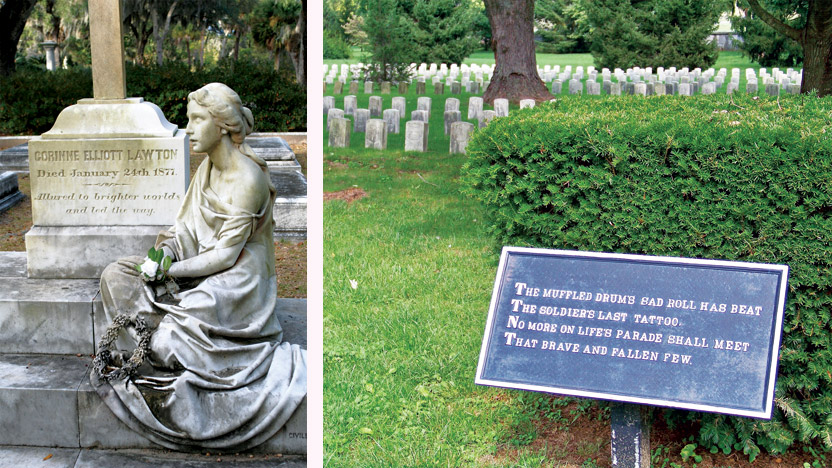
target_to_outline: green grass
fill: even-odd
[[[585,68],[589,66],[594,66],[594,61],[592,55],[588,54],[536,54],[537,64],[542,67],[546,65],[554,66],[559,65],[562,67],[569,65],[574,67],[581,66]],[[726,68],[730,71],[731,68],[750,68],[759,69],[760,65],[752,62],[740,52],[721,51],[713,67],[714,69]],[[493,64],[495,59],[492,51],[478,51],[469,56],[463,63],[468,64]],[[358,63],[362,61],[362,55],[357,49],[353,49],[353,58],[346,60],[323,60],[324,64]]]
[[[536,407],[525,409],[515,392],[474,386],[473,381],[499,254],[484,232],[480,206],[459,193],[458,174],[465,155],[448,155],[440,117],[445,101],[434,99],[430,147],[443,150],[424,153],[365,150],[354,134],[352,148],[336,149],[325,147],[324,189],[327,193],[357,186],[367,192],[367,197],[349,204],[338,200],[324,203],[324,438],[324,460],[327,467],[454,466],[518,466],[494,457],[500,448],[527,445],[535,433],[528,419],[536,417]],[[516,461],[523,466],[535,455],[521,452]],[[391,138],[390,147],[403,148],[403,143]],[[359,96],[359,106],[366,106],[367,95]],[[415,94],[409,99],[408,109],[415,108]],[[390,107],[389,96],[385,96],[385,108]]]

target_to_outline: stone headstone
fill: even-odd
[[[484,128],[497,116],[495,111],[491,110],[484,110],[481,114],[478,124],[479,124],[479,128]]]
[[[646,96],[647,94],[647,88],[646,83],[640,82],[634,84],[634,94],[637,95]]]
[[[370,112],[370,117],[381,117],[382,113],[382,107],[383,101],[381,96],[370,96],[369,103],[368,107]]]
[[[467,144],[474,129],[474,125],[468,122],[463,122],[460,121],[452,123],[450,130],[450,154],[459,153],[466,153]]]
[[[551,90],[552,94],[557,95],[563,94],[562,93],[562,81],[558,80],[553,80],[552,82],[552,86]]]
[[[461,84],[459,81],[455,81],[451,83],[451,93],[454,94],[461,94]]]
[[[93,98],[81,100],[61,112],[50,130],[30,140],[28,144],[33,226],[26,235],[27,265],[29,278],[98,278],[106,265],[122,257],[145,252],[155,241],[156,234],[172,225],[187,188],[189,177],[189,157],[188,138],[184,131],[167,121],[159,107],[140,98],[126,98],[123,44],[112,37],[122,37],[121,7],[101,0],[88,2],[91,14],[90,32],[93,72]]]
[[[658,83],[658,82],[653,85],[653,93],[658,96],[662,96],[666,95],[666,85],[663,83]]]
[[[780,92],[780,87],[778,84],[774,83],[769,83],[765,85],[765,92],[770,96],[779,96]]]
[[[601,84],[595,81],[588,81],[586,82],[587,94],[590,95],[600,95],[601,93]]]
[[[415,110],[411,112],[411,120],[416,121],[429,122],[429,116],[427,112],[428,111],[420,110]]]
[[[350,147],[350,138],[352,127],[352,122],[348,119],[336,117],[329,122],[330,127],[328,143],[330,147]]]
[[[426,94],[426,83],[423,81],[419,81],[418,83],[417,81],[416,91],[417,95],[422,95]]]
[[[726,90],[726,94],[730,95],[734,93],[738,88],[738,83],[733,81],[730,81],[727,85]]]
[[[610,84],[610,90],[609,94],[615,96],[619,96],[622,94],[621,89],[621,83],[619,82],[614,82]]]
[[[468,109],[467,120],[475,119],[480,120],[480,117],[483,111],[483,98],[475,96],[470,96],[468,103]]]
[[[369,109],[356,109],[354,117],[354,126],[353,131],[363,133],[366,129],[366,124],[370,117],[370,113]]]
[[[420,121],[407,121],[405,127],[405,151],[416,151],[423,152],[427,151],[428,141],[428,123]]]
[[[502,98],[496,98],[493,103],[494,111],[497,117],[504,117],[508,116],[509,112],[509,103],[508,99]]]
[[[692,84],[683,82],[679,84],[679,95],[682,96],[692,96],[692,92],[691,85]]]
[[[714,82],[708,82],[703,85],[702,90],[702,94],[705,95],[711,95],[715,93],[716,91],[716,83]]]
[[[19,190],[18,178],[16,173],[8,171],[6,172],[0,172],[0,213],[4,212],[16,204],[25,197]]]
[[[384,94],[391,94],[391,82],[387,81],[385,81],[381,83],[381,93]]]
[[[355,111],[357,107],[357,97],[354,95],[348,95],[344,97],[344,115],[354,115]]]
[[[406,94],[408,91],[409,83],[405,82],[400,82],[398,85],[398,93],[401,94]]]
[[[450,110],[444,112],[444,134],[449,135],[450,133],[451,125],[455,122],[461,121],[461,112],[457,110]]]
[[[523,99],[519,101],[519,108],[522,109],[527,108],[531,108],[535,107],[536,101],[533,99]]]
[[[757,94],[758,92],[758,83],[756,82],[748,81],[746,84],[746,93],[751,94]]]
[[[370,81],[365,81],[364,84],[364,93],[366,94],[370,94],[373,92],[373,88],[374,82]]]
[[[478,82],[474,81],[470,81],[467,85],[467,92],[471,94],[478,94],[480,93],[479,84]]]
[[[570,79],[568,86],[568,91],[570,95],[578,95],[582,94],[583,88],[582,82],[576,79]]]
[[[359,90],[359,82],[357,81],[351,81],[349,87],[349,93],[352,95],[357,95]]]
[[[787,92],[790,94],[798,94],[800,93],[801,85],[800,83],[791,83],[788,85]]]
[[[383,119],[387,125],[387,133],[398,134],[400,131],[400,114],[398,109],[387,109],[383,111]]]
[[[328,113],[329,109],[335,107],[335,100],[333,96],[325,96],[323,99],[323,112],[325,116]]]
[[[335,81],[333,85],[333,94],[342,94],[344,86],[343,87],[343,82],[339,81]]]
[[[369,148],[383,150],[387,148],[387,127],[385,121],[381,119],[371,119],[366,123],[365,144],[365,148]]]
[[[459,99],[455,98],[447,98],[445,102],[445,105],[444,110],[446,111],[455,110],[459,110],[460,108],[460,103]]]
[[[417,109],[427,112],[428,119],[429,119],[431,111],[432,102],[432,98],[428,97],[419,97],[417,100]]]
[[[331,131],[331,120],[335,118],[344,118],[345,114],[343,110],[335,108],[330,108],[327,114],[327,131]]]
[[[434,94],[437,95],[443,95],[444,93],[444,83],[440,82],[438,82],[434,84]]]
[[[400,97],[396,96],[398,97],[393,97],[392,102],[392,108],[398,110],[400,118],[406,117],[406,100],[404,97]]]
[[[604,79],[602,83],[602,88],[603,92],[605,95],[609,95],[612,82],[608,79]]]

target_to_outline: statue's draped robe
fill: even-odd
[[[234,266],[185,286],[172,300],[160,301],[151,287],[117,263],[109,265],[101,277],[102,300],[109,322],[120,313],[138,314],[155,330],[151,338],[150,365],[142,365],[137,376],[110,383],[101,381],[92,373],[93,384],[110,409],[130,427],[158,444],[175,449],[211,448],[240,450],[258,445],[272,436],[285,424],[306,394],[306,353],[299,346],[281,342],[282,329],[274,313],[277,287],[274,266],[272,207],[275,195],[273,191],[258,213],[251,213],[220,200],[209,185],[212,162],[207,157],[199,168],[189,188],[173,228],[160,234],[156,244],[172,254],[177,262],[211,250],[245,244]],[[115,349],[135,350],[136,337],[122,331]]]

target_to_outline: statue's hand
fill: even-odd
[[[141,273],[135,269],[135,265],[140,265],[145,261],[144,257],[138,256],[131,256],[129,257],[122,258],[117,261],[117,265],[121,266],[123,271],[133,276],[141,276]]]

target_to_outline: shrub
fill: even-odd
[[[127,96],[139,96],[160,106],[168,120],[182,127],[187,124],[186,109],[188,93],[210,82],[224,82],[240,95],[243,103],[251,109],[255,118],[255,131],[303,131],[306,127],[306,94],[291,76],[275,73],[269,63],[253,61],[224,62],[215,67],[191,72],[185,64],[177,63],[149,67],[127,66]],[[52,72],[37,70],[21,70],[8,77],[0,77],[0,134],[40,134],[50,129],[60,111],[81,99],[92,97],[92,78],[89,68],[74,68]]]
[[[348,59],[350,56],[350,45],[341,37],[332,33],[325,31],[323,37],[323,59]]]
[[[701,419],[700,444],[715,450],[741,450],[753,458],[761,448],[777,454],[796,441],[820,441],[832,447],[832,292],[832,144],[829,121],[832,100],[798,96],[773,100],[724,95],[689,98],[668,97],[562,100],[497,119],[474,135],[468,147],[469,159],[463,170],[464,190],[482,202],[491,219],[491,231],[500,244],[789,264],[791,271],[773,419],[764,421],[710,414],[676,412],[675,418]]]

